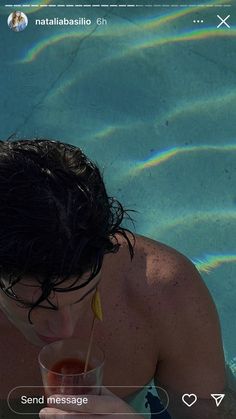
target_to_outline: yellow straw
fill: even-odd
[[[84,369],[84,373],[86,373],[88,368],[89,361],[91,353],[93,339],[95,326],[95,320],[96,318],[102,321],[103,319],[103,315],[102,311],[100,295],[97,287],[92,299],[91,305],[94,315],[90,333],[88,350],[87,351],[86,360]]]

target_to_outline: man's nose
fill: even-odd
[[[48,321],[49,329],[53,335],[54,336],[56,337],[67,338],[72,336],[74,331],[75,323],[75,319],[73,319],[73,315],[72,311],[71,306],[67,305],[58,309],[57,311],[52,311]]]

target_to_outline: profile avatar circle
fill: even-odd
[[[8,23],[9,28],[15,32],[20,32],[24,30],[27,27],[28,23],[28,19],[26,15],[23,12],[19,11],[13,11],[8,17],[7,23]]]

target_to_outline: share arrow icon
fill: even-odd
[[[219,406],[224,398],[225,396],[225,394],[211,394],[211,397],[215,400],[217,408],[218,406],[219,408]]]

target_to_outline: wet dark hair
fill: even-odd
[[[9,296],[25,307],[30,307],[28,318],[31,324],[30,314],[32,310],[46,300],[49,304],[48,309],[58,309],[48,298],[52,291],[63,292],[76,290],[88,284],[100,271],[104,255],[108,253],[117,253],[120,245],[115,235],[121,235],[126,240],[132,260],[134,253],[134,236],[129,229],[121,227],[122,221],[126,218],[132,219],[119,201],[112,197],[108,197],[101,174],[97,166],[83,154],[79,148],[62,142],[39,139],[28,140],[0,141],[0,277],[7,282],[7,288],[0,282],[2,290]],[[41,288],[41,295],[36,301],[29,304],[18,297],[14,292],[14,286],[24,278],[29,276],[37,280]],[[81,284],[79,280],[86,271],[91,273],[87,281]],[[66,286],[66,281],[73,276],[77,278],[70,286],[61,288],[62,283]],[[132,235],[132,243],[129,237],[127,233]]]

